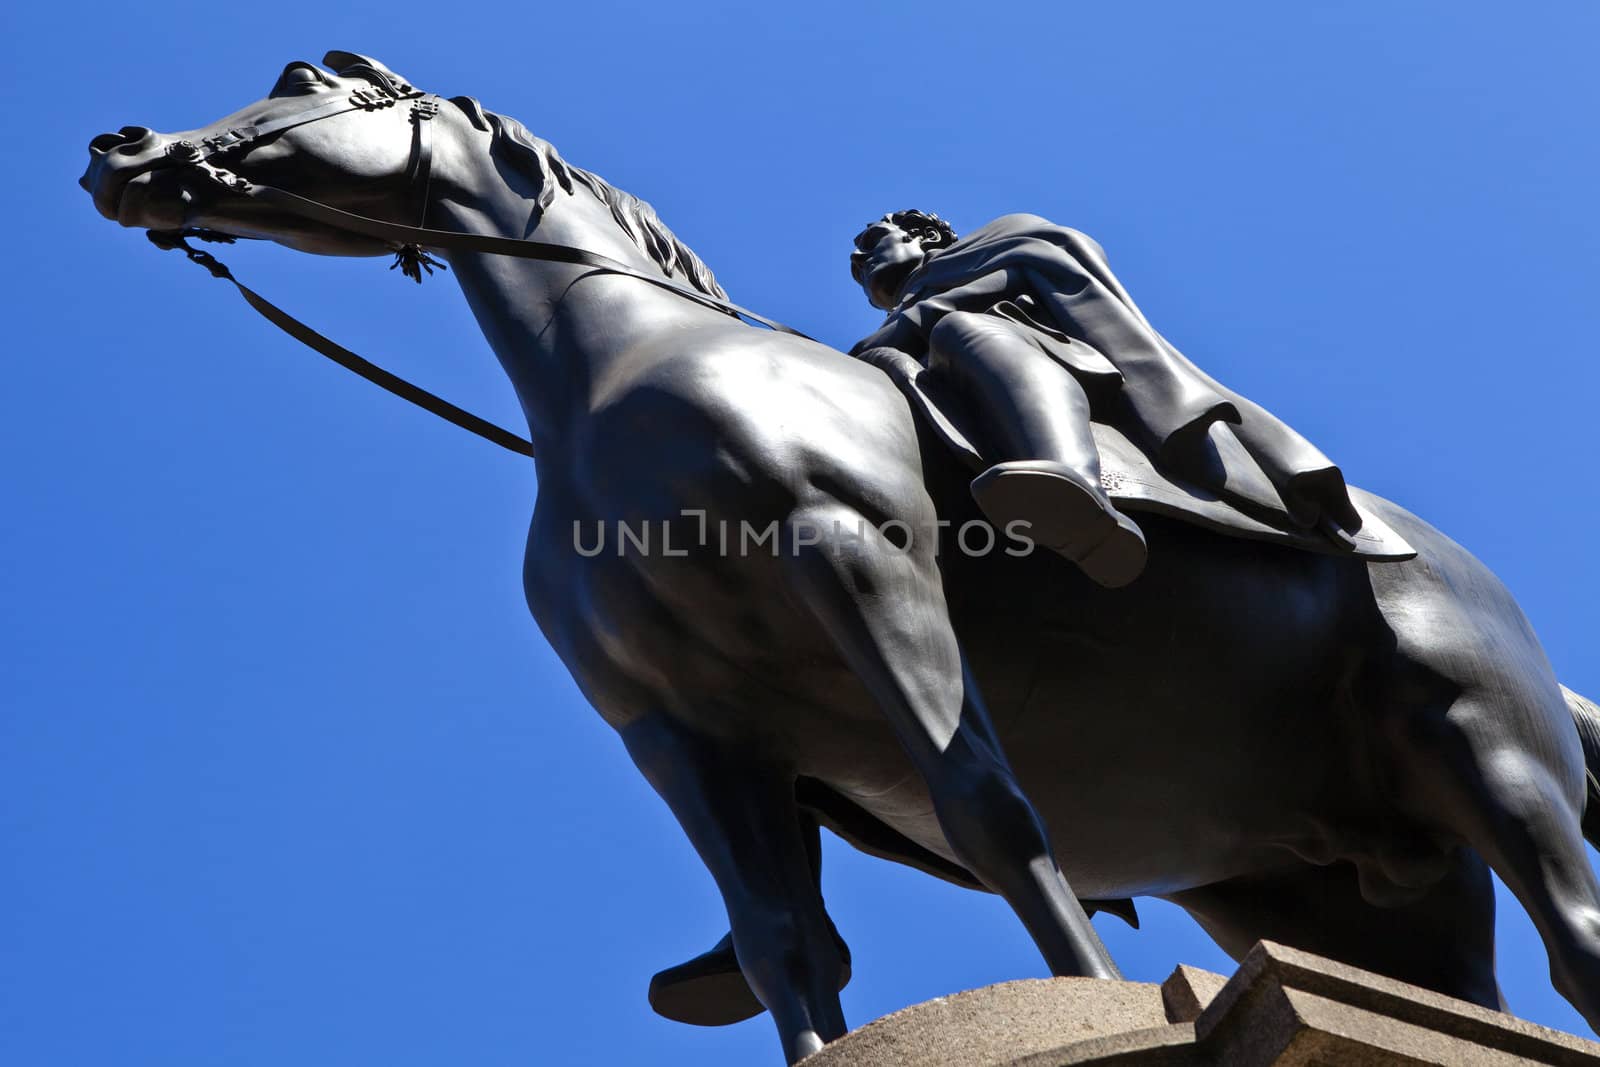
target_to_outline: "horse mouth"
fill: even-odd
[[[142,226],[148,228],[176,228],[186,225],[196,209],[202,206],[200,199],[190,185],[172,172],[153,172],[149,181],[128,183],[119,196],[117,221],[123,226]]]
[[[183,227],[186,217],[195,205],[195,196],[172,168],[142,170],[135,173],[121,173],[92,167],[79,182],[91,195],[96,209],[102,216],[123,226],[133,228],[172,229]]]
[[[122,226],[131,227],[139,225],[147,199],[148,181],[142,183],[137,180],[131,180],[121,184],[115,193],[112,208],[112,219]]]
[[[90,196],[99,215],[124,227],[156,231],[203,230],[240,239],[271,240],[306,251],[343,255],[384,255],[394,250],[389,243],[359,236],[284,212],[229,191],[189,169],[171,165],[160,159],[142,159],[125,165],[103,153],[96,153],[78,183]]]

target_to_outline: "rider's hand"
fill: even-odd
[[[878,346],[862,349],[858,347],[852,354],[863,361],[878,367],[893,378],[912,380],[924,370],[923,364],[900,349],[884,346]]]
[[[867,350],[879,347],[897,349],[904,353],[914,354],[921,351],[925,346],[921,333],[908,317],[898,311],[890,315],[879,329],[858,343],[850,350],[850,354],[858,357]]]

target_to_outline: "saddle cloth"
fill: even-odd
[[[1281,544],[1323,554],[1355,557],[1374,562],[1395,562],[1415,558],[1416,552],[1408,542],[1357,500],[1352,500],[1362,519],[1361,529],[1348,533],[1349,543],[1342,543],[1321,532],[1293,525],[1282,511],[1273,488],[1263,473],[1254,484],[1232,481],[1219,493],[1159,471],[1147,455],[1117,428],[1100,422],[1090,424],[1101,458],[1103,488],[1118,507],[1132,513],[1147,512],[1174,518],[1226,535]],[[964,420],[959,402],[941,393],[938,381],[925,372],[912,375],[888,371],[910,402],[914,412],[976,473],[989,465],[962,426]],[[1219,433],[1214,425],[1212,440],[1219,451],[1243,448],[1231,434]],[[1252,461],[1229,468],[1255,469]]]

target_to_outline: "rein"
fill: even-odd
[[[524,239],[425,228],[431,172],[431,119],[439,112],[438,96],[418,91],[374,68],[350,70],[368,77],[373,86],[258,126],[237,127],[197,143],[179,140],[166,148],[169,164],[194,171],[229,192],[306,219],[385,242],[395,250],[394,268],[420,284],[423,274],[448,268],[424,249],[483,253],[586,267],[593,271],[635,278],[738,319],[746,319],[770,329],[810,340],[806,334],[725,300],[581,248]],[[419,224],[413,226],[370,218],[247,179],[211,162],[211,158],[298,126],[355,110],[375,111],[394,106],[409,99],[414,140],[407,175],[417,201]],[[147,237],[160,249],[180,251],[216,278],[231,282],[251,308],[290,336],[370,382],[454,424],[521,456],[534,456],[531,441],[459,407],[335,343],[238,281],[227,267],[210,254],[189,244],[187,238],[233,244],[232,236],[202,229],[189,228],[169,231],[147,230]]]

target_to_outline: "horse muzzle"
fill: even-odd
[[[176,228],[181,226],[188,206],[189,197],[175,167],[171,167],[168,148],[174,139],[143,127],[128,126],[115,133],[103,133],[92,139],[88,147],[90,162],[79,183],[91,196],[99,214],[124,226],[151,228]]]

